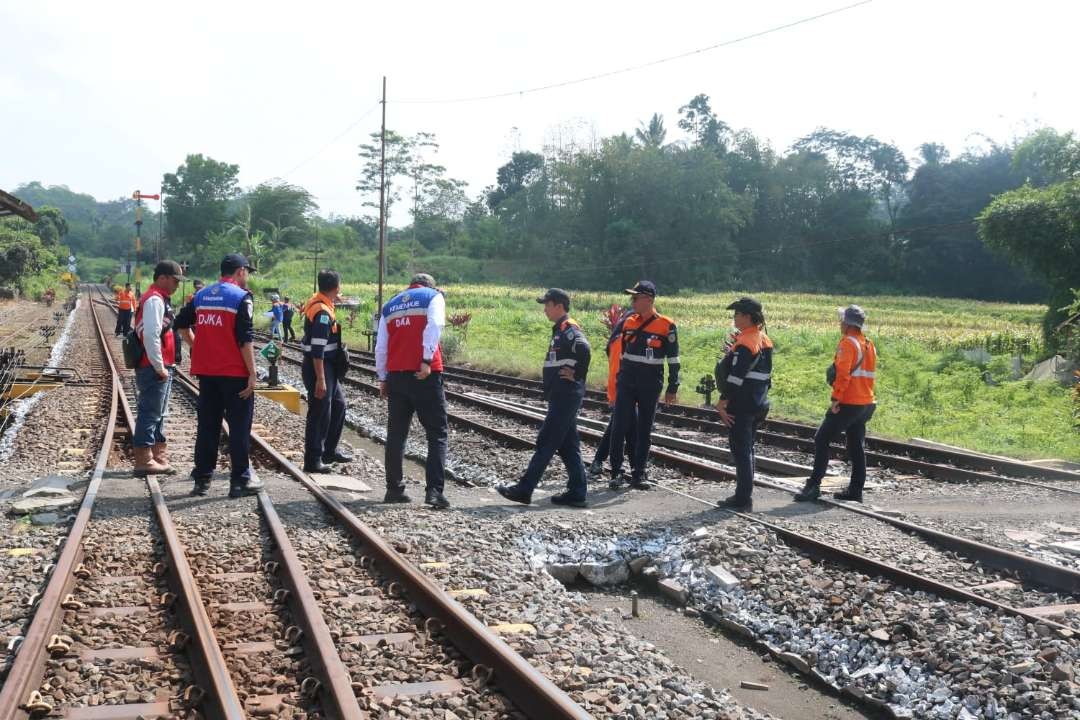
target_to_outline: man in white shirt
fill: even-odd
[[[138,477],[154,474],[172,474],[167,457],[167,442],[163,432],[176,356],[176,341],[172,326],[173,316],[170,299],[182,280],[182,270],[176,262],[166,259],[155,266],[153,283],[141,297],[135,315],[136,333],[144,350],[135,370],[137,393],[137,414],[133,440],[135,460],[134,474]]]
[[[442,380],[443,360],[439,341],[445,322],[445,300],[430,274],[420,272],[412,278],[409,287],[389,300],[381,309],[375,353],[381,396],[389,401],[386,445],[385,450],[386,490],[384,503],[410,503],[405,491],[402,467],[406,441],[414,412],[425,429],[427,446],[425,503],[440,510],[450,506],[443,493],[448,431],[446,404]]]

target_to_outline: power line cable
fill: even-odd
[[[442,99],[421,99],[387,100],[391,104],[451,104],[484,101],[522,96],[526,94],[537,93],[593,81],[657,66],[748,41],[848,11],[871,3],[874,0],[862,0],[858,2],[745,35],[719,42],[709,46],[654,60],[613,70],[582,77],[519,90],[477,96]]]
[[[380,103],[376,102],[352,123],[340,133],[326,143],[315,152],[292,168],[283,175],[277,177],[284,179],[291,175],[298,170],[319,156],[335,143],[354,129],[369,115],[378,108]],[[273,178],[267,178],[264,182]]]

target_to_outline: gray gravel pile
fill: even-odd
[[[733,520],[677,536],[635,534],[632,527],[599,531],[580,527],[564,531],[540,526],[519,541],[536,566],[559,565],[597,566],[613,577],[612,566],[637,560],[642,573],[660,579],[670,596],[723,616],[771,647],[785,661],[836,686],[889,705],[892,713],[905,717],[976,718],[1065,717],[1080,716],[1078,688],[1072,681],[1080,653],[1075,639],[1061,638],[1046,625],[1034,625],[972,605],[947,601],[799,555],[765,530],[748,523]]]
[[[759,718],[767,716],[738,705],[725,691],[712,689],[694,680],[650,644],[624,634],[614,618],[594,611],[583,594],[570,592],[541,569],[531,566],[525,553],[509,552],[523,531],[545,524],[541,521],[517,518],[501,522],[466,516],[458,512],[420,513],[391,509],[366,513],[362,518],[388,536],[413,546],[409,556],[420,562],[447,562],[449,567],[428,571],[446,590],[481,589],[488,594],[459,600],[488,626],[508,623],[529,624],[533,629],[507,636],[507,642],[597,718]]]

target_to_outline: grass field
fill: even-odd
[[[835,307],[855,301],[868,311],[867,333],[879,346],[878,410],[870,427],[873,434],[898,438],[920,437],[982,451],[1028,458],[1056,457],[1080,461],[1080,435],[1069,390],[1052,384],[1011,381],[1012,356],[1021,355],[1025,372],[1042,352],[1039,322],[1046,307],[921,297],[847,297],[790,293],[757,294],[765,307],[769,333],[776,345],[772,397],[773,416],[818,423],[829,401],[823,376],[838,339]],[[444,286],[449,314],[472,313],[465,343],[451,337],[446,345],[457,346],[454,362],[531,377],[538,376],[551,329],[535,300],[542,288],[463,284]],[[730,325],[730,312],[722,309],[741,293],[682,293],[658,299],[657,310],[673,318],[679,327],[683,376],[679,402],[700,405],[704,398],[694,391],[703,374],[711,373]],[[617,293],[575,292],[571,315],[581,323],[595,348],[602,349],[606,335],[599,313],[613,303],[626,304],[626,296]],[[362,300],[354,328],[345,330],[352,347],[364,346],[360,332],[375,306],[375,286],[369,283],[345,283],[345,293]],[[255,279],[253,288],[277,287],[299,301],[310,295],[311,276],[271,274]],[[601,388],[606,377],[606,359],[601,351],[594,355],[589,384]],[[966,360],[961,351],[984,347],[992,357],[985,363]],[[401,289],[398,284],[389,284],[386,298]],[[994,385],[983,380],[987,371]]]

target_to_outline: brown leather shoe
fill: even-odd
[[[155,463],[161,466],[164,470],[163,474],[175,474],[176,472],[169,464],[167,456],[167,443],[156,443],[152,448],[152,457]]]
[[[163,474],[168,471],[153,460],[153,449],[150,447],[133,447],[134,461],[134,473],[135,477],[145,477],[149,475],[158,475]]]

